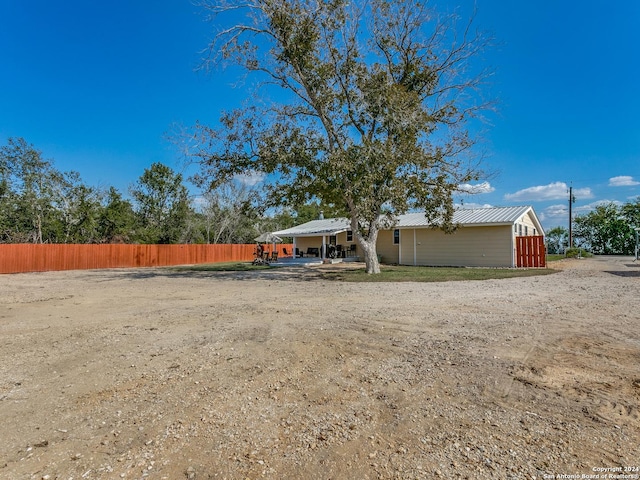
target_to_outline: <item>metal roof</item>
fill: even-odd
[[[334,235],[350,229],[350,221],[345,218],[331,218],[329,219],[315,220],[287,229],[278,231],[273,233],[279,236],[295,237],[325,235]]]
[[[534,223],[539,231],[544,232],[531,206],[517,206],[515,207],[494,207],[470,209],[459,209],[454,212],[453,223],[465,226],[504,225],[512,225],[519,221],[531,210]],[[272,233],[279,236],[298,237],[324,235],[335,235],[351,228],[350,221],[345,218],[330,218],[332,219],[315,220],[287,229]],[[406,228],[427,227],[431,225],[425,217],[423,212],[400,215],[394,228]]]
[[[497,225],[514,224],[524,216],[532,207],[528,206],[519,206],[517,207],[499,207],[468,209],[457,209],[454,213],[452,221],[455,224],[459,224],[464,226],[483,225]],[[430,224],[425,217],[424,213],[413,213],[399,216],[399,221],[395,227],[414,227],[429,226]]]

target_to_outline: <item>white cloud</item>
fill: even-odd
[[[481,194],[490,193],[496,190],[491,186],[489,182],[483,182],[475,185],[467,184],[469,183],[459,185],[458,188],[459,191],[470,194]]]
[[[506,194],[504,199],[512,201],[540,201],[564,199],[565,197],[568,202],[568,194],[569,188],[565,182],[555,182],[547,185],[530,187],[511,194]],[[582,188],[580,189],[573,189],[573,195],[577,198],[581,199],[588,198],[592,198],[593,194],[590,188]]]
[[[475,209],[486,208],[491,208],[494,206],[490,204],[467,203],[462,203],[464,204],[457,204],[456,203],[455,208],[461,210]]]
[[[545,208],[540,215],[540,221],[568,222],[569,211],[568,202],[565,204],[559,204],[551,205]],[[574,205],[572,209],[572,216],[587,214],[592,211],[598,206],[612,203],[619,206],[623,204],[620,201],[603,199],[605,200],[598,200],[585,205]]]
[[[266,175],[262,173],[256,172],[248,172],[250,173],[236,175],[234,178],[241,183],[247,186],[254,186],[263,181]]]
[[[558,204],[554,205],[551,205],[545,208],[541,211],[537,211],[539,219],[543,224],[545,229],[549,229],[555,226],[560,225],[566,225],[568,222],[568,205]]]
[[[543,211],[545,218],[555,219],[568,218],[568,202],[566,205],[560,204],[553,205],[546,207]]]
[[[608,186],[613,187],[635,186],[640,185],[639,181],[634,180],[632,176],[617,176],[609,179],[609,183]]]

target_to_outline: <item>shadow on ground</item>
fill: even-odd
[[[128,269],[117,272],[119,278],[128,278],[134,280],[141,280],[161,277],[170,278],[200,278],[225,279],[239,281],[272,280],[289,281],[309,281],[322,280],[325,274],[334,271],[329,267],[288,266],[286,267],[275,267],[271,268],[237,271],[224,271],[216,270],[209,271],[201,269],[191,269],[188,267],[168,267],[141,269]],[[113,269],[109,275],[113,275]]]
[[[636,270],[634,271],[604,271],[607,273],[621,277],[636,278],[640,278],[640,270]]]

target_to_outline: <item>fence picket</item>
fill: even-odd
[[[164,266],[190,264],[215,263],[233,261],[249,261],[253,259],[255,244],[165,245],[99,244],[0,244],[0,273],[21,273],[41,271],[116,268]],[[281,244],[276,246],[279,256],[284,256],[283,249],[292,250],[292,244]]]
[[[541,267],[546,267],[546,249],[544,243],[544,236],[519,236],[515,238],[516,242],[516,266],[520,268]]]

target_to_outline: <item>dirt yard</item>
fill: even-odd
[[[259,479],[564,478],[640,478],[640,266],[627,257],[558,261],[559,273],[547,276],[478,282],[357,284],[321,281],[317,269],[337,266],[302,267],[262,272],[229,273],[183,272],[161,269],[58,272],[0,276],[0,479]]]

